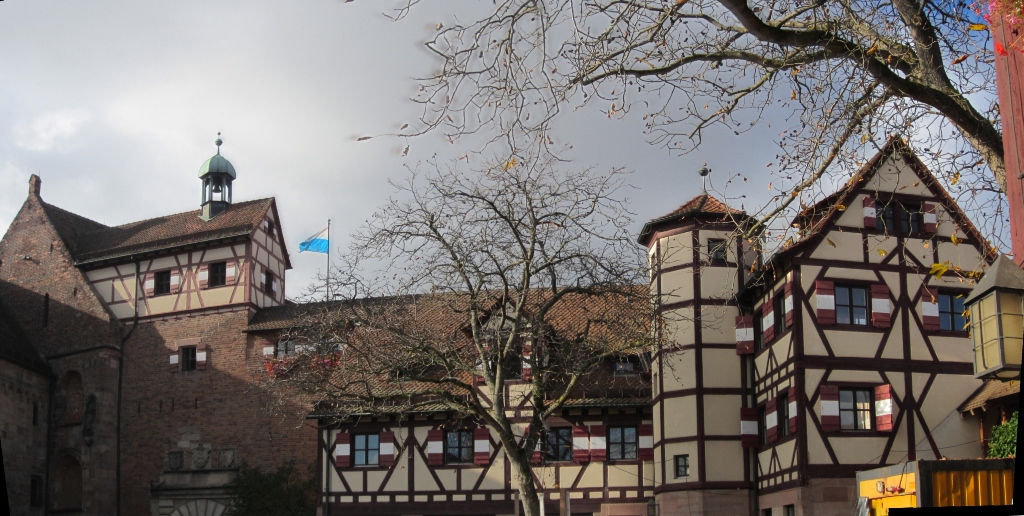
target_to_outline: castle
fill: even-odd
[[[654,352],[649,363],[601,365],[612,394],[573,400],[546,424],[551,437],[536,455],[535,475],[551,512],[568,499],[570,512],[608,515],[691,514],[786,516],[846,513],[856,504],[855,471],[913,459],[980,456],[983,409],[994,399],[973,376],[971,343],[964,328],[962,300],[971,287],[954,275],[930,276],[930,265],[948,262],[965,270],[981,269],[993,257],[981,235],[903,141],[893,139],[841,189],[797,217],[801,235],[766,260],[757,240],[737,236],[752,219],[705,192],[645,225],[637,241],[650,251],[650,291],[672,324],[660,329],[669,345]],[[31,176],[27,199],[0,243],[0,374],[4,464],[12,514],[220,515],[226,507],[225,487],[241,462],[271,468],[287,460],[319,465],[323,514],[518,514],[511,469],[488,430],[446,426],[450,413],[426,411],[404,419],[381,417],[331,424],[314,412],[303,425],[273,415],[253,383],[261,362],[295,351],[279,344],[279,334],[297,322],[296,306],[284,300],[285,273],[291,266],[274,199],[233,202],[234,167],[220,153],[200,167],[201,201],[199,210],[109,227],[43,202],[40,177]]]

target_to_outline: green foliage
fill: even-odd
[[[267,473],[243,463],[234,483],[230,485],[229,490],[233,500],[227,515],[264,516],[312,516],[316,512],[319,487],[316,476],[312,468],[305,474],[299,471],[291,460],[275,470]]]
[[[1011,418],[1004,423],[998,426],[993,428],[991,438],[989,442],[989,458],[996,458],[1015,457],[1018,431],[1018,413],[1014,412]]]

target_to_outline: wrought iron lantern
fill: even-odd
[[[994,379],[1004,381],[1021,379],[1022,346],[1024,339],[1024,270],[1001,254],[982,277],[965,301],[965,305],[970,312],[970,330],[974,351],[974,363],[975,377],[981,379]]]
[[[658,516],[659,508],[654,498],[650,498],[647,503],[647,516]]]

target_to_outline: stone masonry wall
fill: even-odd
[[[46,439],[49,379],[6,361],[0,360],[0,442],[3,454],[3,466],[6,476],[8,503],[12,516],[34,516],[43,514],[43,506],[32,507],[30,503],[31,477],[36,476],[45,480],[46,470]],[[34,410],[37,420],[33,422]]]

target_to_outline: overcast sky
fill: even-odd
[[[7,228],[25,198],[30,173],[41,175],[43,200],[110,226],[198,208],[200,199],[199,165],[214,153],[217,131],[223,132],[223,152],[239,174],[234,186],[235,201],[275,196],[294,268],[288,275],[287,295],[295,298],[324,264],[324,255],[298,252],[298,243],[332,221],[332,245],[337,247],[393,193],[386,180],[435,155],[454,158],[467,150],[434,135],[407,140],[384,136],[357,143],[358,136],[394,133],[404,123],[414,124],[419,110],[409,99],[418,88],[413,78],[427,75],[440,64],[422,47],[438,23],[452,20],[454,2],[426,2],[404,21],[392,22],[382,14],[398,2],[325,0],[294,2],[241,1],[167,2],[8,0],[0,3],[0,150],[0,229]],[[720,183],[727,174],[761,170],[774,156],[776,127],[740,136],[712,134],[700,151],[681,157],[645,143],[640,117],[611,121],[594,108],[565,115],[561,139],[574,145],[569,166],[626,167],[634,172],[627,195],[637,216],[637,232],[645,220],[664,214],[701,191],[696,170],[707,161]],[[747,194],[747,207],[766,201],[766,185],[752,181],[729,195]]]

